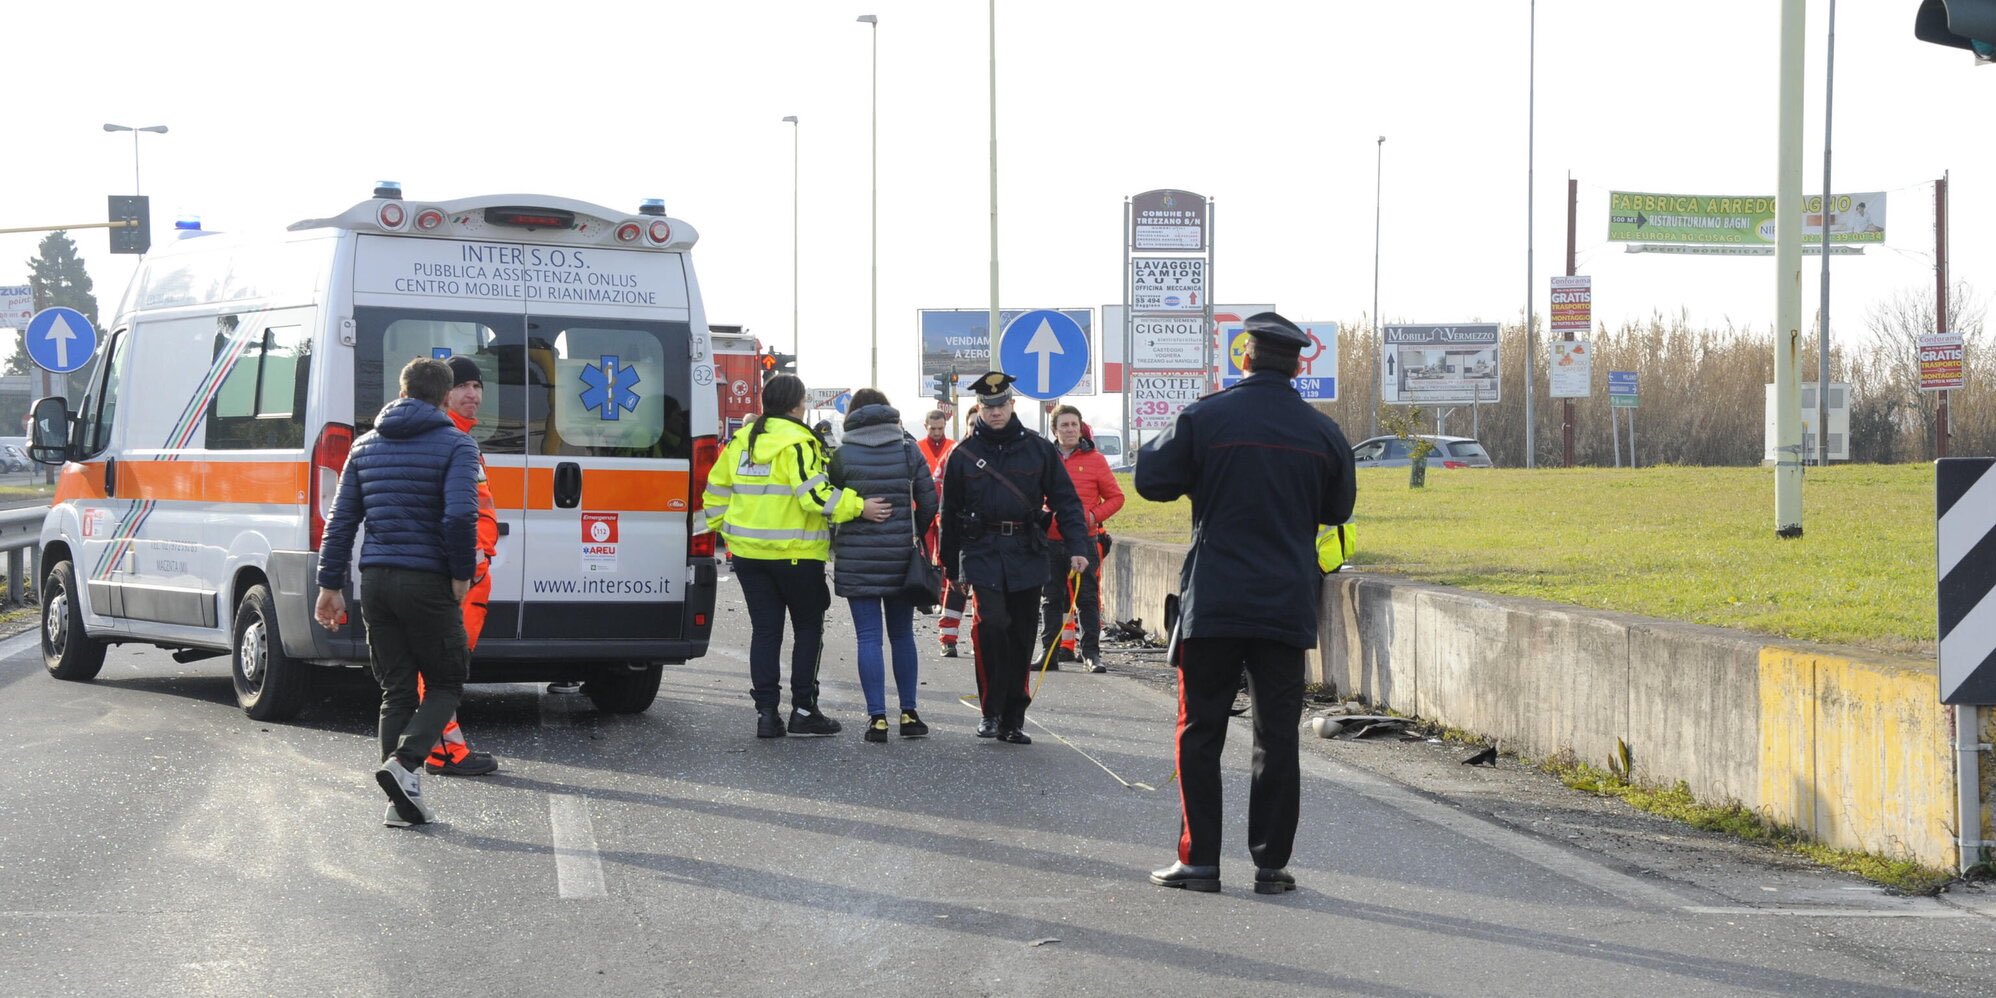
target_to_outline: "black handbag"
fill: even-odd
[[[910,495],[911,545],[908,556],[909,560],[901,595],[918,607],[934,607],[942,602],[943,581],[941,567],[935,564],[923,548],[919,531],[915,524],[913,487],[911,482]]]

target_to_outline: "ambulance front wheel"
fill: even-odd
[[[232,660],[232,680],[239,705],[250,718],[261,721],[281,721],[295,717],[303,707],[309,688],[308,665],[293,659],[285,653],[278,629],[277,614],[268,586],[258,584],[246,591],[235,612]]]
[[[582,691],[601,712],[616,714],[632,714],[644,712],[654,701],[661,683],[663,667],[661,663],[637,663],[633,666],[616,666],[602,674],[585,682]]]
[[[42,645],[45,667],[50,675],[58,679],[82,682],[94,679],[102,668],[107,648],[106,643],[90,639],[86,633],[72,563],[66,560],[55,563],[42,586]]]

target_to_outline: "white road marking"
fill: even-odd
[[[586,798],[571,794],[551,794],[549,798],[551,837],[557,868],[558,895],[564,899],[602,898],[607,896],[600,857]]]

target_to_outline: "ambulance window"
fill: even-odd
[[[275,449],[301,448],[304,444],[305,393],[309,380],[309,342],[301,325],[270,325],[259,331],[241,331],[239,316],[223,316],[217,323],[221,326],[214,340],[215,368],[227,370],[211,403],[207,421],[207,446],[211,449]],[[232,363],[226,356],[235,353]]]
[[[529,419],[529,452],[535,454],[643,458],[687,458],[690,454],[688,398],[690,374],[686,358],[687,327],[679,324],[593,319],[534,317],[529,319],[528,352],[542,351],[552,360],[553,381],[529,396],[530,412],[552,412],[553,419]],[[677,362],[668,365],[668,343]]]
[[[128,347],[130,337],[126,331],[121,330],[113,336],[102,370],[102,380],[94,397],[86,395],[75,440],[81,443],[87,456],[97,454],[109,445],[123,372],[129,352]]]
[[[503,337],[493,326],[499,317],[445,312],[413,313],[399,310],[363,309],[356,311],[361,336],[357,351],[355,410],[358,431],[366,433],[381,408],[400,394],[400,371],[412,358],[466,356],[480,367],[483,392],[472,435],[487,454],[519,453],[524,446],[523,413],[518,385],[527,379],[526,363],[517,344],[517,317],[509,318],[515,332]]]

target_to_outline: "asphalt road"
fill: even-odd
[[[1568,806],[1533,773],[1459,768],[1440,746],[1305,741],[1304,813],[1293,895],[1255,896],[1243,839],[1247,729],[1229,740],[1227,887],[1215,896],[1153,888],[1144,873],[1171,860],[1177,816],[1169,737],[1175,705],[1151,666],[1120,658],[1112,675],[1052,674],[1032,712],[1032,747],[975,739],[969,662],[934,655],[931,620],[918,621],[928,673],[921,700],[932,738],[866,745],[844,604],[836,604],[824,668],[826,708],[848,724],[841,736],[757,741],[746,691],[746,620],[733,583],[724,586],[714,655],[668,672],[660,702],[644,716],[598,716],[584,700],[524,686],[474,687],[462,713],[474,744],[503,758],[497,776],[425,782],[442,821],[421,830],[386,830],[372,774],[374,695],[356,674],[332,685],[298,724],[254,724],[237,710],[220,660],[178,665],[159,650],[114,649],[98,682],[68,685],[43,675],[33,632],[0,643],[0,991],[10,995],[458,995],[633,994],[1105,995],[1986,994],[1996,989],[1996,908],[1974,890],[1938,900],[1887,898],[1857,882],[1586,802]]]

